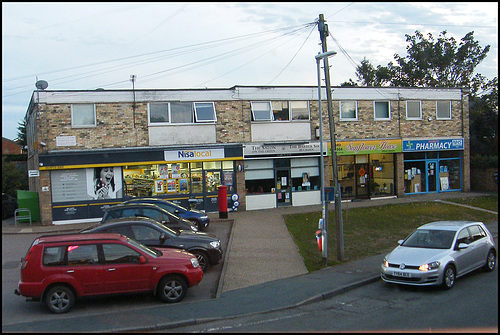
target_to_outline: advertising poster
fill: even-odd
[[[86,169],[87,181],[87,194],[96,200],[105,199],[114,199],[123,197],[122,184],[122,172],[121,167],[99,167],[93,168]]]

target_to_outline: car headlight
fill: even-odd
[[[436,261],[435,262],[427,263],[420,266],[419,269],[421,271],[428,271],[433,270],[439,268],[440,264],[440,262]]]
[[[199,267],[199,263],[197,258],[191,258],[190,260],[193,266],[193,268],[195,268]]]
[[[216,249],[220,247],[220,241],[214,241],[209,243],[211,244],[210,245],[211,247]]]
[[[384,257],[382,264],[385,268],[388,268],[389,267],[389,263]]]

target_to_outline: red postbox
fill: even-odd
[[[228,218],[227,199],[227,186],[223,185],[219,186],[218,187],[218,198],[219,214],[219,218],[223,219]]]

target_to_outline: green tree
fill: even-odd
[[[16,140],[20,144],[24,147],[27,145],[27,132],[26,128],[27,124],[27,116],[25,116],[23,120],[24,121],[19,122],[18,125],[18,132]]]
[[[10,195],[16,198],[16,190],[29,190],[28,182],[28,178],[27,174],[24,170],[19,168],[14,162],[8,162],[2,157],[2,192]]]

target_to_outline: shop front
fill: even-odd
[[[321,203],[320,198],[321,177],[320,164],[320,142],[302,142],[300,143],[288,143],[284,144],[278,143],[248,144],[243,147],[244,159],[246,198],[246,209],[249,210],[281,207],[286,206],[301,206]]]
[[[388,139],[386,140],[365,140],[337,141],[337,167],[339,184],[341,188],[341,195],[342,199],[366,199],[379,197],[396,196],[396,155],[402,151],[402,147],[401,140]],[[329,182],[333,186],[333,179]]]
[[[464,148],[464,138],[449,139],[408,140],[403,140],[404,166],[405,194],[457,191],[462,190],[462,155]]]
[[[162,149],[158,148],[136,149],[98,150],[74,153],[67,152],[54,154],[40,155],[40,170],[50,170],[50,191],[52,199],[52,219],[54,224],[76,223],[85,220],[100,220],[103,214],[103,207],[121,202],[128,198],[152,196],[164,198],[186,207],[192,207],[209,212],[218,211],[218,187],[225,184],[229,196],[237,192],[236,173],[236,162],[243,158],[241,145],[228,145],[203,148],[190,148]]]

